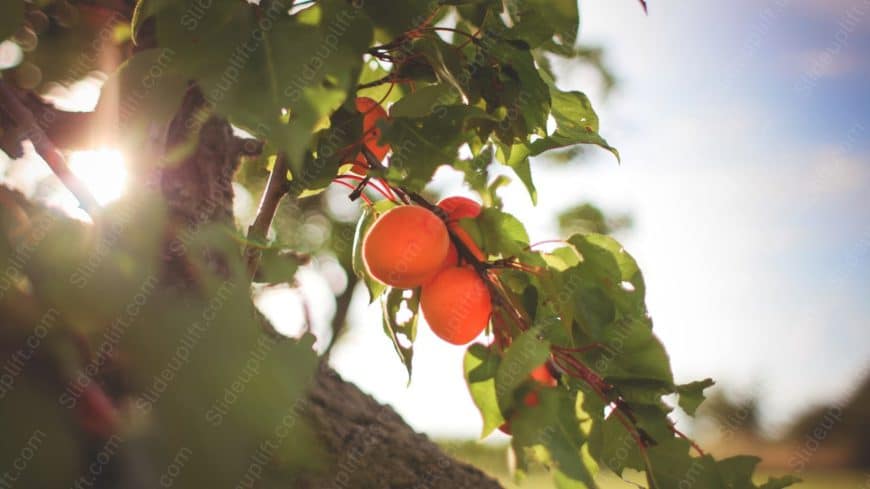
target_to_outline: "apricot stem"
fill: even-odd
[[[366,195],[361,193],[353,197],[354,193],[359,187],[339,179],[334,179],[333,182],[337,183],[346,187],[352,190],[351,197],[351,201],[361,197],[366,204],[370,206],[373,204],[370,198]]]
[[[526,250],[530,250],[535,247],[545,244],[553,244],[557,243],[564,244],[569,244],[566,240],[562,239],[551,239],[549,240],[545,240],[541,241],[531,244],[524,249]]]
[[[420,29],[423,31],[437,31],[450,32],[462,35],[468,38],[468,42],[479,42],[480,40],[475,37],[475,34],[463,31],[459,29],[444,27],[429,27],[424,29]]]
[[[368,177],[363,177],[352,174],[344,174],[337,176],[334,180],[350,179],[361,183],[367,179],[368,179],[367,186],[370,186],[383,197],[396,203],[396,197],[391,191],[387,190],[390,187],[385,187],[383,179],[374,180]],[[356,189],[358,187],[354,186],[350,188]],[[355,198],[351,198],[351,200],[355,200]],[[356,196],[357,199],[359,196]]]

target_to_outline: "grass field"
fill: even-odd
[[[506,488],[517,489],[548,489],[553,487],[551,479],[547,473],[542,471],[533,473],[520,484],[516,484],[509,472],[505,447],[498,447],[483,445],[471,442],[441,442],[440,445],[453,456],[474,465],[500,481]],[[794,487],[801,489],[870,489],[870,473],[866,474],[855,472],[812,472],[800,475],[804,482]],[[600,477],[600,489],[636,489],[634,485],[627,484],[611,474],[605,474]],[[767,475],[763,475],[762,480],[766,479]]]

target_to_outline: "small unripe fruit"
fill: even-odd
[[[537,367],[531,372],[530,376],[536,383],[545,388],[557,387],[558,383],[557,379],[551,373],[546,363]],[[526,394],[522,401],[524,405],[531,408],[540,405],[540,399],[537,390],[532,390]],[[507,421],[499,427],[499,430],[506,434],[511,435],[510,421]]]
[[[420,302],[424,317],[434,333],[442,339],[452,344],[463,345],[474,339],[485,329],[492,311],[491,297],[486,285],[473,269],[466,267],[454,267],[442,271],[430,282],[423,286]]]
[[[448,251],[449,237],[443,221],[431,211],[419,206],[403,205],[391,209],[383,214],[372,226],[363,241],[363,259],[370,275],[385,284],[396,288],[415,288],[428,281],[438,271]]]
[[[554,387],[559,384],[556,379],[552,374],[549,369],[546,363],[544,363],[533,370],[530,375],[537,383],[542,385],[546,387]]]

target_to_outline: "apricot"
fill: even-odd
[[[530,376],[536,383],[545,388],[549,388],[556,387],[558,383],[557,379],[551,373],[546,363],[537,367],[531,372]],[[525,395],[522,403],[528,407],[535,407],[539,405],[540,401],[537,390],[532,390]],[[511,435],[510,421],[507,421],[499,427],[499,430],[506,434]]]
[[[436,204],[448,214],[448,220],[455,222],[464,218],[476,218],[481,212],[481,205],[473,200],[462,196],[452,196],[443,199]]]
[[[473,269],[466,267],[453,267],[442,271],[430,282],[423,286],[420,301],[423,314],[432,331],[443,340],[456,345],[463,345],[474,339],[485,329],[492,311],[491,297],[486,285]]]
[[[556,379],[552,374],[546,363],[544,363],[533,370],[530,375],[532,379],[543,386],[548,387],[554,387],[559,383]]]
[[[377,101],[367,97],[358,97],[355,101],[357,110],[363,114],[362,137],[362,143],[375,157],[378,161],[382,161],[391,148],[388,144],[378,144],[381,134],[380,128],[376,125],[378,121],[386,119],[388,117],[387,113]],[[354,160],[353,172],[364,175],[370,167],[364,154],[360,151],[357,155]]]
[[[485,256],[468,233],[459,225],[458,220],[468,218],[475,218],[481,213],[481,205],[473,200],[465,197],[457,196],[442,199],[437,205],[447,213],[447,224],[449,229],[469,250],[476,259],[481,261],[485,261]],[[451,250],[448,254],[448,261],[445,261],[444,268],[458,265],[459,253],[451,241]]]
[[[365,237],[363,243],[363,257],[366,268],[371,276],[389,286],[400,288],[415,288],[426,282],[439,271],[448,251],[449,237],[446,227],[441,219],[430,211],[422,207],[410,205],[404,205],[390,209],[377,219]]]
[[[523,399],[523,404],[530,408],[537,407],[540,403],[540,399],[537,391],[532,391],[527,394]],[[509,419],[503,423],[498,429],[504,433],[508,435],[512,435],[511,427],[511,423]]]

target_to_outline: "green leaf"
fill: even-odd
[[[465,105],[437,106],[430,115],[422,117],[395,117],[379,124],[383,130],[382,140],[390,144],[393,152],[387,176],[390,181],[403,186],[412,191],[420,191],[428,184],[437,168],[443,164],[451,164],[455,161],[460,146],[471,139],[472,135],[469,126],[472,121],[491,120],[495,118],[479,108]]]
[[[591,233],[575,235],[568,240],[580,253],[582,260],[578,266],[565,272],[576,276],[568,278],[574,280],[573,284],[594,286],[606,295],[623,315],[642,318],[646,315],[645,296],[645,284],[639,268],[632,256],[625,251],[621,244],[610,236]]]
[[[398,84],[383,83],[379,85],[361,90],[356,94],[359,96],[365,96],[378,101],[383,100],[382,104],[395,103],[403,99],[408,95],[404,85]],[[381,80],[390,74],[389,71],[385,70],[381,65],[373,62],[363,63],[359,79],[357,85],[362,85]]]
[[[549,41],[563,48],[572,48],[576,40],[579,27],[579,17],[578,2],[574,0],[518,0],[509,3],[509,12],[514,22],[514,26],[509,31],[505,33],[505,37],[525,40],[533,49]]]
[[[560,231],[565,234],[584,233],[610,234],[611,230],[604,213],[597,207],[589,203],[583,203],[561,212],[558,217]]]
[[[0,18],[0,42],[8,38],[17,32],[23,22],[24,14],[24,0],[7,0],[3,8],[4,13]]]
[[[67,382],[59,382],[41,373],[38,367],[48,368],[52,359],[29,359],[22,373],[15,376],[12,385],[8,384],[13,363],[18,357],[4,353],[5,375],[0,406],[0,425],[3,431],[3,441],[0,445],[0,458],[3,462],[2,484],[7,487],[66,487],[80,478],[82,465],[87,463],[88,445],[84,443],[81,428],[73,410],[66,403],[70,396],[65,390]],[[34,352],[22,342],[17,352]],[[39,337],[30,335],[28,341],[32,341]],[[115,437],[113,441],[116,445],[121,441]],[[4,321],[4,327],[10,325]]]
[[[546,138],[531,143],[531,154],[536,155],[551,149],[565,147],[577,144],[595,144],[611,152],[619,161],[620,157],[618,151],[607,143],[598,133],[599,125],[597,114],[595,113],[587,96],[581,92],[575,91],[565,92],[551,86],[550,91],[553,102],[553,109],[552,114],[556,122],[557,129],[553,134]]]
[[[585,446],[586,436],[581,429],[581,421],[575,408],[576,402],[574,396],[562,389],[551,388],[538,390],[537,395],[540,404],[533,406],[522,406],[511,420],[512,446],[518,458],[524,458],[524,464],[535,462],[555,471],[554,475],[557,487],[564,488],[597,488],[594,477],[598,467]]]
[[[514,256],[523,253],[528,244],[529,238],[524,226],[516,217],[494,208],[484,208],[479,216],[475,220],[482,236],[482,249],[491,255]]]
[[[400,359],[405,366],[408,374],[408,385],[411,381],[413,352],[413,343],[416,337],[419,305],[419,288],[409,292],[404,289],[391,289],[382,300],[383,325],[385,334],[389,337]],[[410,318],[400,321],[398,315],[404,306],[411,314]],[[405,297],[406,292],[410,293],[410,297]]]
[[[507,42],[501,42],[492,44],[490,54],[501,63],[498,77],[500,89],[497,93],[490,95],[484,94],[485,98],[489,96],[489,103],[508,108],[508,120],[513,123],[513,136],[518,137],[525,137],[529,134],[545,134],[547,121],[551,106],[551,92],[536,66],[531,52]],[[512,144],[514,138],[500,136],[504,144]]]
[[[292,282],[301,263],[299,255],[283,249],[274,247],[269,247],[262,251],[255,281],[260,283],[277,284],[291,283]]]
[[[384,30],[390,39],[395,38],[407,31],[417,27],[434,13],[440,2],[433,2],[429,0],[406,0],[399,2],[392,0],[367,0],[361,3],[362,9],[373,21],[377,27]]]
[[[472,158],[468,159],[457,160],[452,166],[463,173],[467,184],[482,197],[484,207],[489,207],[493,205],[494,199],[489,187],[487,185],[489,178],[489,166],[492,162],[493,158],[493,152],[491,146],[487,146]]]
[[[715,461],[711,456],[695,457],[690,456],[690,446],[688,441],[676,438],[658,440],[656,445],[647,449],[652,469],[645,472],[650,483],[650,489],[662,489],[675,487],[688,484],[699,489],[715,489],[724,487],[720,478]]]
[[[676,390],[679,395],[679,405],[688,415],[694,415],[699,405],[703,402],[704,398],[703,391],[708,388],[714,385],[714,381],[708,378],[704,380],[676,386]]]
[[[454,87],[444,84],[436,84],[425,86],[402,98],[390,107],[390,117],[405,117],[416,118],[428,116],[439,106],[445,106],[455,104],[459,102],[459,95]]]
[[[496,394],[501,412],[510,412],[515,403],[515,391],[528,380],[532,371],[546,361],[550,353],[550,342],[544,338],[544,327],[537,326],[531,328],[515,338],[505,353],[496,373],[495,380]]]
[[[754,487],[752,480],[752,475],[761,459],[754,456],[735,456],[718,461],[718,469],[725,487],[733,488]]]
[[[466,382],[473,401],[480,412],[483,420],[481,438],[486,437],[505,422],[497,397],[495,377],[500,363],[500,358],[493,350],[479,343],[469,345],[464,358],[464,370]]]
[[[643,470],[645,466],[641,453],[633,437],[618,420],[614,414],[604,419],[594,418],[589,436],[589,442],[590,452],[595,459],[606,466],[620,477],[626,468],[638,470]]]
[[[266,332],[252,303],[246,268],[238,249],[238,241],[226,232],[225,226],[206,224],[197,229],[186,245],[198,286],[196,294],[180,294],[174,289],[155,288],[135,311],[139,313],[124,329],[117,351],[125,360],[125,383],[144,426],[152,427],[149,432],[156,442],[144,448],[148,459],[163,462],[166,454],[175,454],[183,445],[194,453],[175,482],[180,487],[215,487],[228,479],[237,480],[250,466],[251,448],[268,442],[270,447],[270,469],[285,471],[317,462],[323,455],[304,415],[307,409],[304,395],[319,361],[313,349],[314,336],[305,335],[299,340],[274,337]],[[220,256],[226,259],[219,271],[215,269],[207,256]]]
[[[236,125],[269,142],[273,151],[285,151],[294,174],[300,173],[314,133],[354,90],[362,68],[363,54],[373,38],[372,23],[360,10],[340,0],[322,0],[314,7],[319,13],[319,23],[311,24],[311,16],[287,15],[291,1],[277,0],[264,9],[242,2],[217,1],[197,19],[185,15],[187,6],[183,1],[161,9],[157,15],[157,33],[162,45],[177,51],[177,62],[186,74],[198,81],[208,104]]]
[[[439,82],[451,86],[460,94],[467,97],[467,87],[461,82],[470,78],[465,67],[464,62],[459,51],[453,46],[445,42],[438,37],[426,37],[415,41],[411,52],[420,52],[429,63]]]
[[[667,353],[658,338],[654,336],[652,329],[648,322],[640,319],[632,319],[624,318],[607,327],[597,339],[605,348],[590,351],[584,355],[588,364],[606,379],[619,385],[620,381],[633,382],[640,380],[660,383],[658,388],[672,388],[673,378]],[[653,390],[658,389],[653,386],[648,386]]]
[[[526,188],[528,192],[533,204],[537,204],[537,191],[534,184],[530,164],[530,160],[524,144],[518,144],[511,146],[499,144],[497,154],[499,161],[512,168],[514,172],[520,179]],[[514,158],[512,155],[518,155]]]

